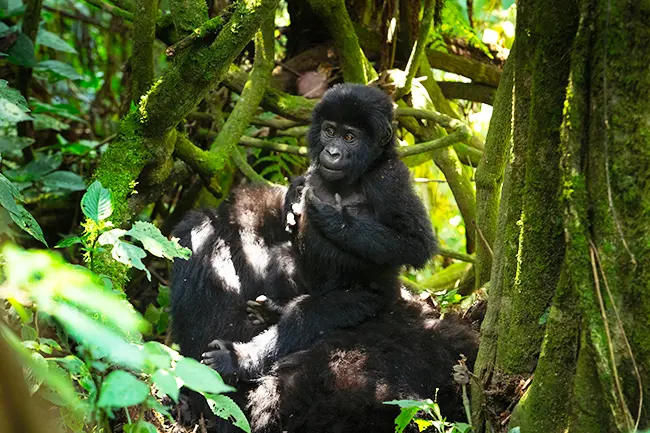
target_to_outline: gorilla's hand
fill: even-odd
[[[237,360],[232,342],[217,339],[208,344],[208,351],[202,354],[202,358],[201,363],[205,364],[218,372],[227,383],[232,384],[237,382],[239,370]]]
[[[284,308],[264,295],[260,295],[253,301],[247,301],[247,307],[246,307],[248,318],[252,325],[258,326],[263,325],[268,326],[276,324],[280,319],[283,313]]]

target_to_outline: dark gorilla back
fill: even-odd
[[[443,415],[449,420],[465,421],[459,391],[452,378],[452,369],[462,353],[466,356],[469,369],[473,365],[477,350],[477,337],[469,325],[454,318],[438,319],[436,313],[424,308],[418,301],[400,301],[389,310],[354,329],[336,331],[328,338],[309,349],[289,355],[276,363],[271,372],[260,379],[258,388],[249,393],[248,401],[251,424],[255,433],[289,432],[331,433],[356,432],[391,433],[395,431],[394,421],[399,412],[397,407],[382,402],[397,399],[420,400],[436,396]]]
[[[244,187],[233,191],[229,199],[216,209],[210,209],[190,213],[174,230],[173,235],[180,238],[180,244],[191,249],[193,254],[189,260],[175,260],[172,275],[172,333],[175,342],[179,343],[183,355],[199,359],[209,342],[219,335],[234,341],[248,341],[264,329],[247,321],[246,302],[264,293],[283,303],[299,294],[295,265],[289,235],[285,230],[283,207],[286,189],[279,187]]]

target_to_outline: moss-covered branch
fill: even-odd
[[[133,13],[122,9],[116,6],[110,4],[102,0],[84,0],[85,2],[102,10],[112,15],[120,17],[125,19],[129,21],[133,21],[134,17]]]
[[[404,147],[400,147],[398,150],[399,157],[405,157],[424,153],[440,149],[451,146],[465,138],[465,135],[463,131],[456,131],[451,134],[426,142]]]
[[[225,75],[230,65],[259,28],[263,20],[271,16],[279,0],[244,0],[237,3],[236,12],[211,45],[192,47],[176,58],[175,62],[141,99],[137,110],[122,120],[117,138],[110,144],[94,176],[112,191],[114,211],[111,220],[116,227],[122,226],[132,215],[133,210],[128,206],[128,199],[139,181],[146,187],[164,181],[171,171],[173,164],[170,156],[177,141],[175,127]],[[118,287],[122,287],[127,276],[124,267],[114,262],[107,254],[97,256],[94,262],[98,272],[108,275]],[[213,184],[212,190],[219,191]]]
[[[293,154],[297,155],[306,156],[308,152],[307,147],[303,146],[295,146],[287,144],[282,143],[278,143],[256,138],[246,136],[242,136],[239,141],[239,144],[243,146],[256,148],[265,149],[273,151]]]
[[[488,245],[479,242],[477,246],[476,283],[476,289],[489,281],[492,267],[492,255],[491,251],[495,240],[501,188],[506,163],[507,147],[511,139],[512,110],[514,71],[514,59],[507,63],[498,88],[493,114],[491,119],[482,160],[476,171],[477,211],[477,226]]]
[[[215,176],[223,169],[223,164],[215,155],[196,146],[185,136],[179,134],[178,138],[175,144],[174,156],[175,156],[184,162],[194,170],[202,178],[207,189],[214,195],[218,197],[221,195],[221,189],[218,181]]]
[[[446,99],[458,99],[483,103],[490,105],[494,105],[495,92],[495,88],[487,85],[476,83],[468,83],[453,81],[438,81],[437,84],[440,88]]]
[[[420,24],[419,35],[414,45],[409,58],[406,69],[406,76],[404,86],[396,90],[395,98],[396,100],[401,98],[405,95],[410,93],[413,80],[419,68],[422,56],[424,52],[431,28],[433,24],[436,7],[436,0],[425,0],[423,6],[423,17]]]
[[[360,46],[351,18],[347,12],[344,0],[310,0],[310,4],[315,13],[321,17],[335,42],[338,54],[338,58],[342,66],[344,79],[346,82],[361,83],[365,84],[370,80],[376,78],[377,75],[370,65]]]
[[[208,11],[207,2],[200,0],[170,0],[169,3],[172,18],[175,27],[179,35],[188,35],[192,33],[208,20]]]
[[[311,113],[316,104],[316,101],[299,96],[289,94],[268,86],[264,94],[261,104],[264,108],[283,117],[305,124],[310,122],[311,118]],[[231,90],[241,94],[247,81],[247,74],[238,70],[237,72],[231,72],[224,78],[223,83]]]
[[[422,119],[430,120],[450,131],[455,131],[459,132],[459,141],[469,145],[474,145],[471,139],[473,135],[471,128],[461,121],[441,113],[429,110],[425,110],[407,107],[397,107],[395,115],[398,117],[407,116]],[[482,150],[482,147],[477,149]]]
[[[154,76],[154,64],[153,47],[155,36],[157,11],[158,13],[157,0],[136,0],[135,8],[137,13],[134,15],[133,38],[134,40],[131,60],[133,81],[132,88],[132,99],[137,102],[142,95],[146,94],[153,82]]]
[[[248,126],[258,107],[267,87],[274,64],[274,22],[272,16],[263,22],[260,30],[255,38],[255,57],[252,71],[249,79],[245,85],[240,98],[217,137],[210,147],[210,152],[215,154],[218,160],[225,160],[231,153],[239,141]]]
[[[230,19],[235,8],[233,4],[223,10],[218,16],[204,22],[199,26],[194,29],[186,36],[182,39],[166,49],[166,55],[169,57],[174,57],[199,41],[201,41],[209,37],[215,37],[229,20]],[[178,25],[187,25],[187,23],[182,24],[180,21]],[[200,17],[194,17],[197,19]]]
[[[429,63],[432,68],[454,73],[472,79],[474,82],[488,85],[495,88],[498,87],[501,71],[496,66],[458,55],[435,50],[427,48],[426,52]]]

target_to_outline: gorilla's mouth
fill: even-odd
[[[344,177],[345,173],[346,172],[342,169],[334,168],[330,166],[329,168],[325,165],[321,163],[320,168],[321,173],[327,178],[332,179],[338,179]]]

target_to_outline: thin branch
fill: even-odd
[[[134,16],[135,15],[131,12],[126,11],[118,7],[105,2],[101,0],[84,0],[85,2],[102,10],[112,15],[121,17],[126,19],[133,22]]]
[[[454,251],[448,249],[440,248],[437,253],[437,255],[450,258],[461,261],[471,263],[475,263],[475,256],[467,254]]]
[[[307,156],[308,152],[308,148],[304,146],[295,146],[287,144],[271,142],[261,139],[246,136],[242,136],[239,141],[239,145],[256,148],[264,149],[303,156]]]
[[[202,179],[207,189],[216,197],[222,197],[219,181],[214,177],[223,169],[223,162],[218,159],[218,156],[203,150],[196,146],[184,135],[179,133],[175,144],[174,155],[191,167],[193,171],[197,173]]]
[[[62,16],[63,17],[80,21],[94,26],[108,32],[109,28],[102,23],[98,20],[92,17],[87,16],[80,13],[73,13],[65,11],[46,5],[42,8],[48,11]]]
[[[471,141],[470,139],[473,135],[471,128],[459,120],[438,112],[407,107],[397,107],[395,115],[398,117],[412,117],[429,120],[433,121],[448,130],[459,131],[463,133],[464,139],[459,141],[469,145]]]
[[[419,36],[414,45],[406,67],[406,76],[404,86],[397,89],[394,97],[396,101],[411,92],[411,86],[420,64],[420,60],[424,52],[424,50],[434,19],[434,14],[436,7],[436,0],[425,0],[423,7],[423,17],[420,26]]]
[[[448,99],[459,99],[493,105],[496,91],[495,88],[484,84],[476,83],[468,83],[452,81],[439,81],[437,83],[444,95]]]
[[[252,168],[247,162],[239,150],[235,149],[231,154],[231,158],[239,170],[250,180],[254,183],[263,185],[268,186],[272,186],[275,184],[265,179]]]
[[[456,143],[460,142],[464,139],[465,135],[462,131],[457,131],[445,136],[437,139],[415,145],[402,147],[398,148],[398,153],[400,157],[405,157],[423,153],[452,146]]]

